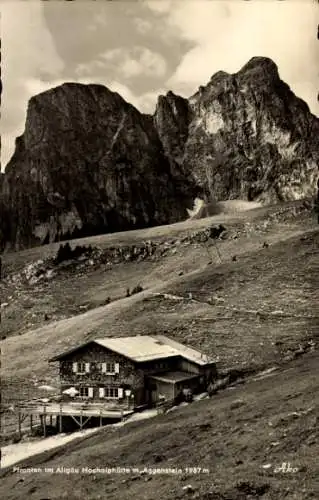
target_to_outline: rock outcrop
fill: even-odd
[[[117,94],[100,85],[87,85],[67,83],[31,98],[29,102],[24,135],[17,138],[15,152],[6,169],[2,189],[2,199],[11,214],[9,235],[7,227],[3,228],[7,240],[16,248],[71,238],[144,227],[174,222],[187,217],[187,208],[191,208],[194,195],[198,190],[186,177],[182,179],[174,162],[167,159],[151,117],[140,113]]]
[[[292,200],[314,195],[318,174],[319,152],[319,119],[311,114],[307,104],[295,96],[286,83],[280,79],[277,67],[273,61],[267,58],[253,57],[237,74],[231,74],[221,71],[213,75],[207,86],[202,86],[187,102],[182,103],[181,99],[170,92],[159,98],[155,115],[155,121],[167,156],[181,165],[185,173],[194,177],[197,184],[202,187],[210,200],[242,199],[251,201],[274,202]]]
[[[286,83],[281,80],[275,63],[268,58],[254,57],[236,75],[219,71],[188,100],[171,92],[159,97],[154,116],[142,114],[115,93],[102,86],[67,83],[33,97],[29,102],[24,134],[16,139],[15,152],[0,180],[1,212],[0,236],[2,248],[19,248],[95,234],[132,229],[174,222],[187,218],[187,209],[192,209],[195,198],[199,197],[209,203],[215,200],[238,199],[266,203],[304,198],[315,194],[318,174],[319,146],[319,119],[311,114],[306,103],[294,95]]]

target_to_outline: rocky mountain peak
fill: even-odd
[[[100,85],[90,85],[67,83],[35,96],[29,102],[24,134],[17,139],[15,152],[7,167],[2,192],[4,201],[12,216],[11,233],[5,237],[15,248],[104,232],[123,230],[173,222],[187,217],[187,208],[191,208],[194,192],[187,179],[176,186],[173,176],[174,162],[169,162],[164,153],[163,147],[151,117],[141,113],[119,95]]]
[[[101,85],[92,84],[66,83],[30,98],[24,133],[16,139],[15,151],[0,181],[2,216],[0,227],[2,247],[18,248],[70,238],[170,223],[184,219],[197,197],[207,200],[241,199],[267,203],[303,198],[315,194],[318,174],[319,146],[319,119],[311,114],[306,103],[294,95],[289,86],[280,79],[277,66],[272,60],[264,57],[254,57],[235,74],[219,71],[189,99],[177,95],[171,91],[159,96],[154,116],[141,113],[118,94]]]
[[[183,146],[179,152],[184,170],[189,172],[211,198],[221,200],[238,198],[266,202],[275,202],[295,199],[313,195],[318,174],[319,146],[319,119],[311,114],[305,102],[295,96],[287,84],[280,79],[277,66],[271,59],[263,57],[254,57],[234,75],[221,71],[213,75],[207,85],[200,86],[198,90],[189,100],[191,110],[187,133],[183,137]],[[171,149],[166,147],[166,154],[171,155]],[[165,134],[159,131],[163,143]]]
[[[255,85],[266,82],[278,82],[280,79],[277,65],[275,63],[272,59],[265,57],[253,57],[245,64],[237,74],[238,79],[246,80],[250,79],[252,84]]]

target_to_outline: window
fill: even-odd
[[[107,362],[106,365],[106,372],[109,373],[115,373],[115,363],[111,362]]]
[[[80,387],[79,389],[79,393],[80,397],[86,397],[84,398],[93,397],[93,388],[85,387]]]
[[[118,388],[108,387],[106,387],[105,390],[105,397],[108,398],[117,398],[119,397],[118,392]]]
[[[123,388],[101,387],[99,389],[99,398],[122,399],[123,397]]]
[[[157,364],[157,368],[159,369],[163,369],[167,367],[167,364],[164,362],[160,362]]]
[[[90,363],[86,362],[75,362],[73,363],[72,364],[72,371],[75,373],[82,374],[91,372],[90,371]]]
[[[101,369],[102,373],[111,374],[119,373],[119,363],[111,362],[105,362],[101,363]]]
[[[79,393],[80,397],[88,397],[88,387],[80,387],[79,389]]]
[[[78,365],[78,372],[81,373],[85,373],[85,363],[83,362],[79,362]]]

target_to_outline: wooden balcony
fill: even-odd
[[[18,407],[22,413],[26,414],[51,415],[60,415],[64,416],[71,415],[95,416],[97,417],[101,416],[104,418],[122,418],[133,413],[133,409],[128,407],[128,405],[124,403],[104,402],[89,402],[85,401],[73,402],[47,402],[47,403],[35,401],[21,403]]]
[[[33,401],[35,400],[17,404],[11,411],[17,414],[18,420],[18,432],[21,437],[22,424],[29,415],[30,419],[30,429],[32,432],[33,422],[33,417],[39,417],[43,431],[43,435],[46,436],[46,430],[48,425],[55,427],[58,432],[62,432],[63,426],[63,422],[66,417],[71,417],[81,431],[91,418],[99,418],[99,426],[105,425],[105,422],[117,420],[121,421],[134,413],[134,408],[128,408],[127,404],[108,402],[49,402]],[[49,417],[49,423],[47,420]]]

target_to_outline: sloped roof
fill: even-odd
[[[139,335],[137,336],[129,337],[109,338],[95,339],[95,342],[102,346],[107,348],[135,361],[141,362],[142,361],[148,361],[154,359],[160,359],[178,355],[179,354],[176,349],[164,343],[152,336],[147,336]]]
[[[215,360],[202,353],[201,352],[190,347],[182,344],[170,338],[163,335],[157,335],[153,337],[179,351],[179,354],[184,358],[197,364],[201,365],[205,365],[214,362]]]
[[[93,342],[97,344],[132,360],[136,362],[142,362],[171,357],[176,356],[181,356],[200,365],[204,365],[213,362],[213,360],[193,349],[189,348],[162,335],[156,335],[152,336],[144,335],[139,335],[128,337],[112,337],[98,338],[69,350],[61,353],[48,361],[57,361],[63,358],[81,348]]]

